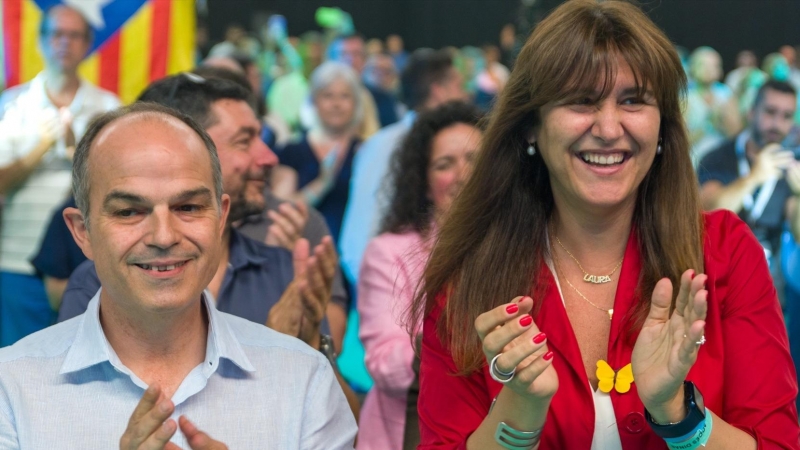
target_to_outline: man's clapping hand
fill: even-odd
[[[226,445],[213,439],[205,433],[201,431],[184,416],[179,417],[178,423],[169,418],[174,411],[174,405],[170,400],[162,396],[161,389],[157,386],[151,385],[145,392],[130,418],[128,425],[120,441],[120,450],[181,450],[178,446],[169,441],[179,427],[186,438],[192,450],[228,450]]]
[[[313,347],[318,348],[319,329],[332,293],[333,280],[338,260],[331,237],[327,236],[313,250],[313,255],[306,239],[298,239],[293,254],[295,277],[278,302],[270,311],[267,321],[267,326],[285,334],[296,336]]]

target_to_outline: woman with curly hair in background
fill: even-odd
[[[393,160],[391,176],[392,200],[381,227],[382,233],[373,239],[367,247],[360,271],[358,287],[358,310],[361,318],[360,336],[365,348],[365,363],[376,384],[366,397],[361,416],[357,449],[399,450],[410,444],[403,439],[408,390],[416,376],[412,368],[414,353],[412,342],[401,320],[412,299],[438,227],[471,170],[472,161],[482,135],[479,125],[480,114],[477,108],[455,101],[420,115]]]

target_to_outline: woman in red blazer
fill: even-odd
[[[495,105],[472,177],[452,207],[427,266],[421,291],[412,308],[412,324],[424,322],[419,404],[422,449],[696,449],[799,449],[800,433],[796,408],[797,382],[789,354],[785,327],[762,249],[743,222],[729,212],[702,213],[680,104],[687,82],[678,57],[666,36],[636,7],[621,1],[571,0],[562,5],[536,27],[519,56],[509,82]]]

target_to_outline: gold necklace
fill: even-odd
[[[590,283],[597,284],[602,284],[607,283],[611,281],[611,277],[617,270],[622,264],[623,260],[620,261],[608,275],[591,275],[587,272],[585,270],[580,263],[565,247],[557,236],[555,236],[558,243],[561,247],[576,263],[580,269],[584,274],[583,280]]]
[[[583,294],[568,280],[566,276],[562,277],[572,289],[582,298],[588,303],[595,308],[599,310],[607,313],[610,321],[613,317],[614,308],[609,309],[601,307],[597,305],[592,302]],[[557,257],[553,255],[556,272],[558,272],[558,264]]]

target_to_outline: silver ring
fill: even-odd
[[[707,341],[705,335],[703,334],[700,339],[700,340],[695,342],[695,345],[698,347],[706,343]],[[682,336],[685,338],[688,336],[685,334]]]
[[[499,370],[496,364],[497,359],[503,354],[499,353],[490,361],[490,376],[496,381],[502,384],[505,384],[509,382],[514,378],[516,367],[509,372],[503,372]]]

